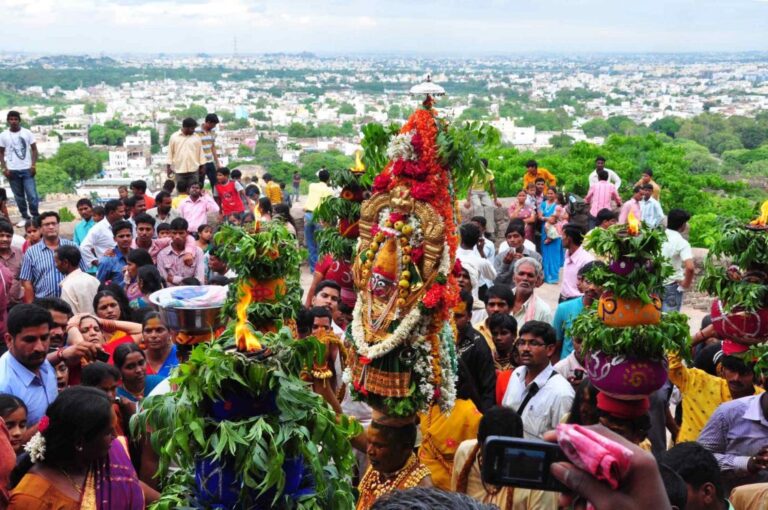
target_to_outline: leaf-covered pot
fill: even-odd
[[[202,458],[197,460],[195,464],[195,482],[197,490],[197,499],[207,507],[226,509],[235,508],[238,498],[242,481],[235,471],[234,467],[228,462],[221,462],[215,459]]]
[[[616,296],[610,292],[606,292],[601,295],[598,304],[598,316],[606,326],[619,328],[620,327],[630,327],[644,325],[655,325],[660,323],[662,303],[658,295],[652,295],[652,303],[644,303],[638,299],[629,299]]]
[[[359,219],[353,222],[346,218],[342,218],[339,220],[338,229],[339,233],[344,237],[350,239],[356,239],[359,235]]]
[[[665,360],[638,359],[632,356],[618,355],[614,356],[608,355],[600,351],[590,351],[585,358],[584,363],[591,382],[597,389],[617,398],[630,399],[638,399],[649,395],[663,386],[667,379],[667,364]]]
[[[277,296],[286,296],[286,289],[285,280],[282,278],[274,278],[276,279],[264,280],[256,280],[251,288],[252,297],[254,302],[274,302],[277,298]]]
[[[217,421],[237,421],[247,419],[256,416],[276,413],[278,410],[276,403],[274,392],[266,392],[258,397],[254,397],[240,391],[238,392],[228,392],[224,394],[224,398],[220,400],[216,400],[211,403],[211,409],[210,414]]]
[[[634,260],[624,257],[622,257],[612,262],[609,266],[609,270],[615,274],[622,276],[626,276],[630,274],[636,267],[636,263]]]
[[[744,311],[743,309],[735,308],[726,314],[721,301],[716,299],[712,302],[711,311],[712,324],[720,339],[728,339],[738,342],[752,344],[768,340],[768,308],[763,308],[753,312]]]

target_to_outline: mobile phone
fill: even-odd
[[[481,475],[483,482],[495,485],[510,486],[548,491],[564,492],[569,490],[550,474],[550,466],[553,462],[568,461],[558,444],[543,441],[501,436],[490,436],[486,439],[483,449],[483,458]]]
[[[104,351],[100,350],[96,352],[95,356],[98,361],[104,362],[108,362],[110,358],[110,354]]]
[[[574,380],[578,380],[578,381],[582,380],[585,374],[585,371],[582,369],[576,369],[574,370],[574,374],[573,376]]]

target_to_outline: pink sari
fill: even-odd
[[[510,220],[515,219],[519,219],[525,221],[536,213],[525,204],[521,206],[518,202],[514,202],[510,206],[508,210]],[[534,223],[525,223],[525,238],[530,241],[534,241]]]

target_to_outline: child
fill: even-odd
[[[24,226],[25,230],[25,241],[22,247],[22,252],[25,253],[28,248],[36,244],[40,241],[41,237],[40,223],[39,216],[36,216],[26,221]]]
[[[128,191],[128,187],[124,185],[119,185],[118,188],[119,199],[124,199],[128,198],[129,194]]]
[[[4,420],[10,436],[10,441],[15,453],[18,455],[23,452],[23,437],[27,429],[27,408],[25,404],[21,399],[9,394],[0,394],[0,416]]]
[[[69,375],[69,369],[65,361],[62,360],[57,364],[55,366],[57,383],[58,391],[60,392],[68,387]]]
[[[242,225],[241,220],[241,216],[237,214],[232,214],[228,216],[227,215],[226,221],[230,224],[234,226],[240,226]]]
[[[284,182],[280,182],[280,185],[281,191],[283,195],[283,199],[282,203],[288,205],[289,208],[292,207],[292,202],[290,194],[289,194],[285,191],[286,185]]]
[[[246,200],[244,189],[241,184],[230,179],[230,170],[225,167],[217,169],[216,175],[217,179],[216,190],[217,198],[220,208],[220,214],[224,217],[228,217],[234,214],[241,215],[245,211],[244,204]]]
[[[172,208],[177,210],[181,201],[188,197],[188,185],[185,181],[180,181],[177,186],[178,195],[172,199]]]
[[[102,220],[103,220],[105,215],[105,211],[103,206],[96,206],[94,207],[93,208],[92,217],[94,221],[94,224],[98,223]]]
[[[230,174],[230,178],[235,182],[243,186],[241,180],[242,176],[242,172],[238,169],[233,169]],[[244,210],[248,210],[249,206],[247,196],[246,196],[243,201]]]
[[[203,224],[198,227],[197,233],[198,232],[197,246],[206,254],[210,249],[210,245],[213,234],[213,230],[211,226],[206,224]]]
[[[157,235],[159,239],[170,238],[172,234],[171,233],[171,227],[169,223],[162,222],[158,225],[156,229],[157,231]]]

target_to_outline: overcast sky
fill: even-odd
[[[768,0],[357,0],[0,0],[3,21],[1,50],[55,53],[159,53],[232,53],[235,36],[239,53],[288,52],[348,53],[389,52],[468,54],[476,53],[561,52],[667,52],[768,50]]]

